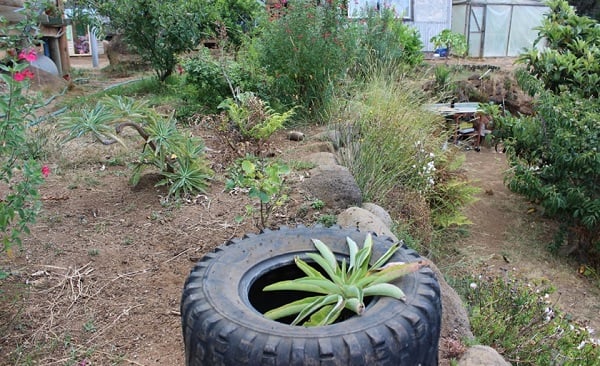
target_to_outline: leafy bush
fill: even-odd
[[[363,73],[368,71],[379,64],[393,66],[409,65],[413,66],[421,64],[423,59],[423,55],[421,51],[423,46],[416,28],[407,25],[403,23],[402,19],[396,17],[393,9],[384,9],[381,13],[369,12],[368,16],[365,20],[364,26],[359,28],[360,49],[356,63],[359,72]]]
[[[501,278],[484,275],[477,278],[465,278],[460,286],[454,286],[466,300],[472,329],[477,341],[495,348],[506,358],[517,364],[546,365],[595,365],[600,357],[600,341],[594,338],[589,329],[571,321],[567,315],[553,306],[549,295],[555,291],[548,283],[537,281],[525,281],[512,276]]]
[[[503,120],[511,126],[509,143],[510,163],[513,168],[508,182],[511,189],[541,204],[546,214],[557,218],[572,231],[573,235],[569,246],[578,251],[584,261],[600,258],[600,171],[600,130],[597,123],[600,118],[600,110],[597,100],[582,99],[568,93],[557,95],[550,93],[543,93],[539,95],[538,116],[532,117]]]
[[[600,94],[600,49],[598,45],[600,41],[600,28],[597,22],[587,17],[578,16],[565,0],[552,0],[547,2],[550,11],[545,17],[541,26],[537,27],[538,35],[533,48],[520,56],[518,61],[525,64],[528,71],[534,76],[543,82],[545,88],[557,93],[566,90],[579,94],[585,98],[592,96],[597,98]],[[542,42],[546,48],[542,51],[536,50],[535,45]]]
[[[435,36],[430,39],[436,49],[441,48],[448,48],[448,54],[454,54],[460,57],[466,56],[468,52],[468,45],[465,36],[459,33],[453,32],[449,29],[445,29]]]
[[[157,167],[164,178],[156,185],[167,185],[169,197],[185,197],[200,192],[205,192],[212,173],[204,154],[204,143],[202,139],[184,134],[178,130],[173,116],[165,117],[158,114],[153,110],[147,107],[147,103],[126,97],[106,97],[98,102],[93,109],[89,110],[84,109],[78,114],[63,118],[59,123],[59,128],[67,133],[65,142],[85,135],[91,135],[97,140],[105,144],[111,144],[115,142],[126,143],[118,136],[125,127],[130,127],[136,130],[145,142],[144,147],[134,167],[131,179],[131,184],[136,185],[139,181],[144,170],[149,166]]]
[[[285,109],[298,105],[303,108],[299,112],[305,114],[314,114],[329,104],[337,81],[341,78],[354,59],[353,53],[356,48],[356,43],[353,33],[353,27],[349,26],[343,12],[336,2],[330,6],[315,6],[314,2],[303,0],[289,2],[286,15],[264,24],[260,35],[255,38],[245,56],[248,62],[255,64],[258,68],[256,72],[261,73],[268,87],[268,102],[278,110]]]
[[[7,56],[0,65],[0,130],[0,228],[2,244],[0,248],[0,253],[11,253],[13,244],[21,245],[21,235],[29,232],[28,224],[34,222],[41,206],[38,188],[43,182],[42,175],[50,174],[48,167],[42,167],[28,149],[27,138],[28,123],[35,118],[35,108],[38,101],[29,92],[30,80],[34,75],[29,66],[37,57],[34,47],[37,35],[33,32],[36,10],[31,2],[25,1],[25,16],[19,24],[10,25],[0,18],[0,23],[4,32],[0,45],[0,53],[7,53]]]
[[[600,160],[600,131],[598,124],[600,113],[598,98],[600,75],[599,50],[596,45],[600,39],[600,28],[590,19],[577,16],[564,0],[555,0],[548,3],[551,9],[540,28],[539,39],[547,39],[548,48],[541,52],[531,51],[521,56],[521,61],[527,64],[526,70],[517,73],[518,83],[532,95],[536,95],[536,115],[520,118],[508,117],[499,119],[502,132],[507,138],[510,163],[512,167],[508,182],[510,188],[541,204],[546,214],[559,219],[562,224],[560,243],[554,243],[555,248],[566,245],[565,253],[577,252],[582,262],[600,264]]]
[[[191,50],[198,44],[205,34],[204,26],[207,15],[201,7],[194,7],[194,3],[180,0],[167,2],[156,0],[119,0],[115,1],[102,1],[97,4],[97,8],[101,14],[108,17],[112,26],[122,33],[129,46],[146,61],[150,63],[160,81],[164,81],[173,71],[177,62],[177,54],[183,52]]]
[[[222,66],[211,54],[208,48],[202,48],[194,56],[183,58],[181,62],[182,67],[185,73],[185,83],[192,85],[195,89],[194,96],[198,102],[209,108],[208,111],[216,111],[219,104],[228,97],[232,97],[232,91],[225,77],[225,72],[231,80],[232,85],[239,86],[241,82],[239,76],[239,68],[235,62],[231,61],[224,61]]]

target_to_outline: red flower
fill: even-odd
[[[46,165],[44,165],[43,167],[42,165],[41,172],[45,179],[46,178],[50,175],[51,171],[50,168]]]
[[[179,75],[182,75],[184,72],[184,70],[182,66],[178,64],[177,66],[176,64],[177,71]]]
[[[35,50],[33,49],[26,49],[22,51],[21,51],[18,56],[19,60],[25,60],[29,62],[32,62],[36,60],[37,59],[37,55]]]
[[[13,79],[16,81],[20,82],[25,80],[26,78],[31,79],[33,79],[34,75],[34,74],[31,70],[27,69],[24,70],[20,72],[16,72],[13,76]]]

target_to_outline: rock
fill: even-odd
[[[328,209],[337,210],[343,210],[352,206],[360,206],[362,203],[362,194],[353,176],[347,168],[337,165],[323,165],[310,170],[309,177],[305,178],[300,184],[300,189],[310,193],[312,197],[317,198],[323,201]]]
[[[313,153],[306,156],[302,158],[302,160],[308,162],[316,164],[317,166],[324,165],[337,165],[337,159],[335,154],[328,152],[316,152],[318,153]]]
[[[298,148],[301,149],[304,154],[307,154],[319,152],[328,152],[333,153],[335,150],[333,146],[330,142],[320,141],[316,142],[301,146],[301,147]]]
[[[292,131],[288,132],[288,139],[292,141],[301,141],[303,140],[305,136],[304,133],[303,133],[299,131]]]
[[[490,347],[482,345],[475,345],[475,346],[468,348],[466,352],[460,359],[458,362],[458,366],[509,366],[512,365],[503,359],[503,358],[497,351]]]
[[[373,232],[380,236],[387,236],[391,238],[395,241],[399,241],[397,238],[383,222],[380,218],[371,212],[365,209],[357,207],[351,207],[337,215],[337,224],[343,227],[350,227],[357,228],[362,231],[366,231]]]
[[[377,216],[387,227],[391,229],[393,225],[393,221],[391,217],[387,211],[385,209],[378,205],[373,203],[367,202],[368,203],[363,203],[362,208],[367,210]]]
[[[463,339],[473,339],[474,337],[471,331],[470,324],[467,312],[463,305],[462,300],[456,292],[446,281],[443,275],[437,266],[432,263],[430,267],[433,270],[440,285],[442,300],[442,323],[441,338]]]

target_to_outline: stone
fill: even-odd
[[[440,285],[442,305],[442,321],[441,338],[463,339],[474,339],[471,329],[468,314],[459,295],[446,281],[443,275],[437,266],[433,263],[431,263],[430,267],[434,273]]]
[[[335,154],[328,152],[319,152],[315,153],[312,153],[302,158],[302,160],[308,162],[316,164],[317,166],[324,165],[337,165],[337,159]]]
[[[393,234],[385,223],[377,216],[371,212],[365,209],[357,207],[351,207],[337,215],[337,224],[343,227],[357,228],[361,231],[367,231],[372,232],[380,236],[385,236],[389,237],[394,241],[398,241],[397,237]]]
[[[510,366],[511,364],[506,361],[496,350],[488,346],[480,345],[476,345],[467,349],[464,355],[460,358],[458,362],[458,366]]]
[[[305,136],[304,133],[303,133],[299,131],[292,131],[288,132],[288,139],[292,141],[301,141],[303,140]]]
[[[322,165],[310,170],[308,176],[300,184],[300,189],[309,193],[313,198],[322,200],[325,204],[325,207],[332,210],[343,210],[352,206],[360,206],[362,203],[362,194],[353,176],[347,168],[337,165]]]
[[[367,210],[377,216],[387,227],[391,229],[393,226],[393,221],[391,217],[387,211],[382,207],[374,203],[368,202],[364,203],[363,202],[362,208]]]

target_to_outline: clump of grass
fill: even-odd
[[[470,223],[461,212],[462,207],[473,200],[474,191],[458,172],[461,162],[455,151],[446,147],[449,134],[441,117],[431,114],[421,107],[427,101],[420,88],[406,77],[388,68],[382,70],[374,70],[366,82],[352,92],[347,100],[337,100],[337,109],[332,112],[332,120],[350,122],[336,124],[337,134],[340,138],[340,160],[352,173],[361,189],[365,200],[377,203],[388,209],[394,218],[416,223],[417,227],[410,235],[428,241],[432,230]],[[409,212],[409,217],[397,217]]]
[[[555,289],[546,281],[528,281],[509,274],[503,278],[487,275],[464,278],[459,285],[453,286],[461,293],[466,301],[473,332],[478,342],[493,347],[514,364],[537,365],[590,365],[597,364],[600,357],[600,341],[593,337],[593,331],[589,328],[572,321],[569,316],[553,305],[550,295]]]

